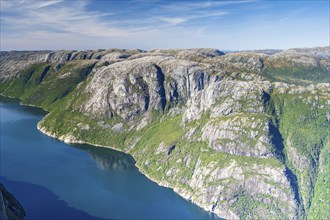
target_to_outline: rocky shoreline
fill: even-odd
[[[37,125],[37,129],[44,134],[50,137],[61,141],[67,144],[87,144],[92,146],[110,149],[118,151],[125,153],[128,153],[123,151],[119,149],[113,147],[96,144],[84,141],[78,140],[77,139],[72,137],[73,136],[62,136],[58,137],[54,134],[50,132],[46,131],[46,129],[40,126],[40,121]],[[145,176],[150,180],[154,182],[158,185],[162,187],[170,188],[171,189],[180,196],[187,200],[187,201],[191,202],[196,205],[208,212],[212,212],[212,210],[208,210],[207,207],[203,207],[202,205],[195,201],[191,200],[191,196],[183,194],[180,194],[180,192],[179,188],[173,187],[172,187],[168,184],[164,182],[156,180],[156,179],[151,177],[140,167],[135,164],[139,171],[141,173]],[[213,214],[215,214],[220,218],[216,213]],[[39,107],[37,106],[32,106],[35,107]]]
[[[20,98],[23,103],[41,107],[49,112],[38,124],[38,130],[67,143],[89,144],[101,147],[111,146],[115,149],[132,155],[140,172],[160,185],[173,188],[175,192],[199,206],[224,218],[263,218],[266,212],[272,219],[328,218],[319,201],[330,201],[322,191],[327,188],[324,179],[328,178],[327,161],[329,138],[329,108],[330,47],[293,49],[272,53],[257,51],[224,53],[216,49],[209,48],[187,49],[157,49],[149,51],[116,49],[87,51],[64,51],[10,52],[1,53],[0,68],[0,94]]]

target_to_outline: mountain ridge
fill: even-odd
[[[216,49],[165,49],[147,51],[118,49],[90,51],[25,52],[1,53],[0,70],[1,94],[21,98],[23,104],[31,104],[42,107],[50,112],[38,125],[39,130],[68,143],[86,142],[98,145],[110,146],[133,155],[140,170],[153,180],[174,189],[178,194],[221,217],[232,219],[241,218],[263,218],[264,211],[274,218],[302,219],[328,216],[319,207],[327,193],[322,193],[329,181],[329,172],[324,164],[328,164],[325,155],[329,155],[329,108],[330,47],[294,49],[269,55],[247,52],[223,53]],[[328,207],[330,197],[326,197],[324,206]]]

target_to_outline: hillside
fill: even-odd
[[[204,48],[186,49],[157,49],[149,51],[116,49],[91,51],[27,51],[1,52],[0,69],[0,95],[20,98],[23,104],[39,106],[50,112],[37,126],[40,130],[67,143],[89,143],[113,148],[131,154],[140,170],[151,179],[162,185],[173,188],[176,193],[223,218],[234,219],[242,218],[271,219],[329,219],[330,201],[330,140],[329,136],[330,114],[330,47],[293,49],[267,54],[259,51],[224,53],[216,49]]]

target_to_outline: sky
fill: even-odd
[[[212,0],[59,0],[0,0],[1,31],[0,44],[1,50],[46,50],[73,49],[78,50],[120,48],[124,49],[135,48],[147,50],[155,48],[216,48],[222,50],[282,49],[302,47],[329,46],[330,42],[330,5],[329,0],[290,0],[281,1],[261,0],[238,0],[232,1]]]

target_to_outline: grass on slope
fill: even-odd
[[[300,64],[293,63],[286,61],[277,61],[269,62],[265,61],[264,66],[262,72],[269,80],[273,81],[277,81],[289,83],[306,85],[312,83],[320,83],[329,82],[330,76],[330,70],[321,65],[307,67]]]
[[[0,92],[4,95],[22,99],[22,103],[39,106],[47,110],[57,101],[65,97],[81,82],[87,77],[95,63],[96,62],[90,62],[74,61],[69,63],[56,72],[53,65],[46,63],[40,63],[31,65],[29,68],[21,72],[17,77],[2,84]]]
[[[280,133],[281,131],[288,160],[287,163],[290,168],[294,171],[298,178],[299,186],[300,191],[306,211],[311,210],[309,208],[312,201],[317,201],[320,195],[314,194],[314,187],[316,182],[320,182],[317,190],[327,190],[325,186],[319,178],[325,178],[321,176],[318,176],[319,170],[320,151],[329,151],[329,150],[325,143],[329,143],[330,133],[330,127],[326,115],[328,110],[326,100],[307,94],[300,96],[283,94],[277,96],[275,100],[276,111],[278,114]],[[290,146],[297,150],[297,155],[293,155],[287,151]],[[298,157],[306,159],[301,160],[293,159]],[[299,167],[304,167],[304,170],[299,171]],[[324,210],[321,215],[326,213],[326,210]],[[326,199],[329,201],[330,197]],[[323,108],[318,107],[323,106]],[[291,143],[289,147],[289,142]]]
[[[315,185],[314,196],[308,214],[309,219],[313,220],[324,219],[330,219],[330,211],[329,213],[330,207],[330,163],[330,142],[327,142],[325,146],[321,151],[320,158],[320,166],[318,175],[317,180]]]

